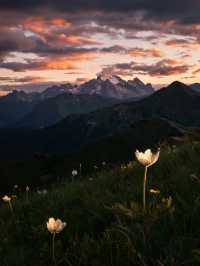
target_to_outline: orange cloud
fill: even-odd
[[[88,38],[86,38],[74,35],[68,35],[67,37],[67,35],[63,33],[59,35],[57,41],[61,43],[59,44],[63,44],[65,43],[71,45],[98,45],[103,44],[95,40]]]
[[[170,59],[172,58],[168,59],[164,59],[163,61],[160,61],[165,63],[166,66],[166,64],[169,65],[173,65],[171,66],[177,65],[184,64],[184,61],[175,59]]]
[[[200,72],[200,68],[194,71],[193,72],[194,76],[196,74],[199,74]]]
[[[167,41],[166,40],[165,45],[166,45],[170,47],[177,48],[179,47],[184,48],[200,48],[200,45],[194,41],[189,40],[185,39],[172,39]]]
[[[0,78],[0,82],[2,81],[10,83],[34,83],[43,82],[47,80],[48,79],[44,77],[34,76],[30,76],[20,77],[22,78],[18,77],[13,77],[5,76],[7,77],[2,77]]]
[[[68,28],[72,25],[71,24],[70,22],[60,18],[55,18],[47,20],[41,17],[37,17],[39,16],[35,17],[28,17],[23,23],[23,27],[27,30],[29,30],[36,33],[41,33],[48,32],[51,27],[56,26],[61,26],[67,28]]]
[[[145,56],[152,57],[163,57],[164,55],[164,54],[160,49],[152,48],[148,49],[138,48],[132,48],[134,49],[130,49],[128,53],[132,56],[137,57],[141,57]]]
[[[14,80],[15,82],[26,83],[34,83],[43,82],[47,80],[48,79],[44,77],[30,76],[26,76],[22,78],[17,78]]]
[[[57,70],[72,69],[76,69],[75,65],[73,63],[69,62],[68,61],[63,59],[63,60],[50,61],[45,64],[46,65],[40,66],[43,68],[41,69],[53,70]]]
[[[35,71],[42,70],[65,70],[69,69],[72,70],[77,69],[79,68],[79,64],[84,61],[90,61],[96,58],[98,54],[94,51],[85,50],[87,51],[79,51],[70,53],[67,55],[53,55],[49,57],[38,59],[29,59],[25,61],[27,62],[19,62],[15,61],[9,62],[1,62],[0,64],[0,68],[7,69],[11,70],[15,72],[21,72],[30,71],[37,70]]]
[[[37,70],[72,70],[80,68],[78,66],[80,62],[85,61],[91,60],[96,58],[97,54],[95,52],[87,53],[83,53],[85,52],[78,54],[73,54],[68,56],[60,57],[51,57],[42,62],[34,69]]]
[[[87,45],[98,45],[102,44],[102,43],[91,38],[87,38],[79,36],[75,33],[72,33],[70,29],[69,35],[68,33],[66,33],[72,26],[71,22],[61,18],[44,19],[44,18],[38,16],[36,17],[28,17],[23,23],[23,25],[24,29],[38,34],[44,40],[51,44],[56,45],[62,46],[67,44],[68,45],[76,46]]]
[[[70,27],[71,25],[71,23],[70,22],[65,20],[61,18],[54,18],[49,21],[50,25],[55,26],[59,26]]]

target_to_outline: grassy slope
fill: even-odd
[[[36,266],[53,265],[50,255],[50,244],[51,236],[46,227],[46,222],[49,216],[58,217],[67,222],[67,227],[56,238],[56,249],[57,265],[105,266],[148,265],[158,266],[167,265],[199,265],[200,259],[200,249],[198,250],[200,242],[200,180],[193,180],[190,175],[195,174],[200,177],[200,144],[188,144],[178,148],[174,153],[162,149],[160,161],[150,169],[148,183],[150,188],[159,188],[162,195],[148,195],[149,211],[145,216],[142,212],[141,200],[143,168],[135,162],[131,168],[116,170],[94,174],[92,181],[87,178],[81,181],[77,181],[73,184],[66,183],[53,188],[45,197],[32,193],[28,201],[25,197],[19,197],[13,201],[14,207],[14,219],[5,204],[0,205],[0,224],[1,228],[0,255],[0,266]],[[172,207],[168,209],[160,200],[164,197],[168,197],[170,194],[173,199]]]

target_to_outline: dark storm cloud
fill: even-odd
[[[28,70],[40,69],[43,64],[44,63],[37,61],[39,62],[37,62],[33,60],[29,60],[27,63],[15,62],[1,62],[0,64],[0,68],[8,69],[13,71],[16,72],[22,72]]]
[[[151,76],[167,76],[181,74],[187,72],[189,69],[191,67],[185,64],[179,65],[172,65],[166,64],[164,60],[152,65],[141,65],[135,66],[134,70],[141,72],[143,74],[147,74]]]
[[[54,43],[49,42],[44,38],[37,35],[30,36],[26,36],[22,30],[20,29],[0,28],[0,62],[1,62],[0,66],[5,68],[12,69],[17,72],[19,68],[23,70],[27,66],[30,70],[33,64],[33,69],[38,65],[38,61],[33,60],[27,63],[21,63],[15,62],[11,63],[3,62],[7,55],[11,56],[13,52],[31,53],[35,54],[40,57],[47,58],[66,56],[72,57],[73,56],[77,56],[85,54],[90,54],[93,52],[97,51],[97,48],[92,48],[78,47],[70,45],[58,45]]]
[[[140,74],[152,76],[160,76],[160,77],[164,76],[168,76],[185,73],[189,70],[191,66],[185,64],[181,64],[175,60],[169,59],[163,59],[165,60],[161,60],[154,64],[142,64],[134,62],[118,64],[113,65],[104,67],[102,71],[104,73],[109,73],[117,75],[125,75]]]
[[[160,18],[167,17],[172,17],[175,15],[179,16],[185,23],[195,22],[199,22],[199,9],[200,5],[199,0],[170,0],[166,1],[156,0],[98,0],[60,0],[57,1],[53,0],[17,0],[1,0],[0,3],[1,8],[9,9],[30,10],[35,10],[39,8],[44,7],[50,8],[56,10],[67,11],[74,10],[72,11],[95,10],[112,12],[137,11],[144,11],[148,14],[146,15]]]
[[[52,46],[45,42],[39,41],[35,47],[29,50],[24,50],[24,52],[31,52],[36,54],[40,56],[53,56],[72,55],[78,55],[84,53],[88,53],[97,51],[97,49],[95,48],[90,48],[76,47],[70,46],[58,47]]]
[[[106,47],[102,48],[101,51],[107,53],[127,53],[128,49],[124,48],[123,46],[117,45],[113,45],[115,46]]]
[[[0,83],[1,81],[15,83],[17,82],[22,83],[28,83],[37,82],[45,79],[41,77],[31,76],[26,76],[21,78],[15,77],[10,77],[6,76],[4,77],[0,77]]]
[[[167,1],[155,0],[120,0],[116,1],[112,0],[107,1],[103,0],[94,1],[90,0],[70,0],[66,1],[62,0],[58,1],[52,0],[6,1],[0,0],[0,32],[3,25],[21,25],[26,28],[24,21],[32,15],[32,24],[40,17],[47,23],[43,25],[43,30],[49,27],[51,18],[59,17],[68,20],[72,25],[68,28],[53,26],[49,32],[35,32],[51,43],[60,34],[75,34],[88,37],[97,33],[104,33],[116,39],[118,35],[122,35],[126,38],[137,39],[145,39],[151,41],[160,37],[160,35],[155,35],[144,37],[138,37],[136,32],[145,31],[154,31],[160,34],[176,34],[193,36],[200,40],[199,28],[191,28],[190,23],[200,23],[200,0],[171,0]],[[97,23],[91,26],[91,22]],[[124,29],[123,33],[118,30]],[[77,12],[69,12],[72,10]]]
[[[25,36],[23,31],[19,29],[5,28],[0,28],[0,54],[12,51],[18,51],[24,49],[29,49],[34,46],[37,38],[35,37],[27,37]]]

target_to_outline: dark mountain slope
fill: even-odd
[[[136,107],[136,112],[141,114],[145,117],[159,117],[166,118],[173,121],[186,125],[191,126],[200,126],[200,95],[197,93],[191,90],[191,88],[182,83],[178,82],[174,82],[169,86],[155,93],[141,102],[139,107]]]
[[[57,96],[61,94],[68,93],[69,93],[71,89],[73,89],[74,86],[72,84],[68,83],[66,84],[56,85],[49,87],[46,89],[41,93],[40,92],[41,99],[43,99],[52,98]]]
[[[200,83],[194,83],[189,86],[195,91],[199,93],[200,93]]]
[[[69,115],[79,113],[77,114],[87,113],[104,107],[109,106],[117,102],[117,100],[104,98],[100,96],[92,95],[84,95],[86,94],[77,95],[66,93],[57,96],[40,102],[34,107],[32,112],[24,117],[21,121],[16,124],[16,127],[33,128],[43,128],[55,124]]]
[[[2,97],[0,97],[0,127],[7,127],[12,125],[22,118],[33,109],[34,106],[39,102],[40,98],[39,98],[37,93],[29,94],[26,93],[22,91],[18,92],[19,91],[13,91],[13,92],[6,96]]]
[[[104,138],[94,143],[85,146],[81,151],[81,155],[82,161],[88,161],[92,163],[107,161],[113,161],[113,162],[125,160],[131,160],[134,156],[134,151],[137,149],[143,149],[155,146],[164,141],[169,140],[174,137],[181,139],[185,137],[191,131],[181,126],[169,121],[161,119],[153,119],[151,120],[142,120],[135,123],[128,129],[114,135],[110,137]]]
[[[81,147],[90,143],[93,143],[101,139],[113,136],[122,133],[130,128],[130,125],[136,125],[134,131],[137,132],[137,127],[142,125],[137,123],[141,120],[163,119],[175,122],[184,126],[200,126],[200,95],[191,90],[191,88],[179,82],[174,82],[169,86],[138,102],[125,103],[106,108],[86,114],[77,114],[71,115],[55,125],[41,130],[0,130],[0,138],[1,154],[5,156],[13,155],[12,151],[18,153],[22,156],[27,153],[30,155],[35,152],[63,154],[79,151]],[[141,137],[140,142],[144,139],[148,139],[148,129],[146,129],[146,135],[137,134]],[[152,126],[151,132],[154,130]],[[157,132],[156,126],[155,128],[155,132]]]

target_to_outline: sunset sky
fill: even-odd
[[[200,82],[200,0],[170,0],[166,1],[158,0],[56,0],[17,0],[0,0],[0,79],[1,91],[6,90],[8,85],[14,87],[20,85],[36,87],[42,84],[69,82],[76,82],[80,83],[95,77],[99,72],[110,73],[118,75],[125,79],[132,79],[136,76],[145,82],[149,82],[158,87],[176,80],[188,83]]]

